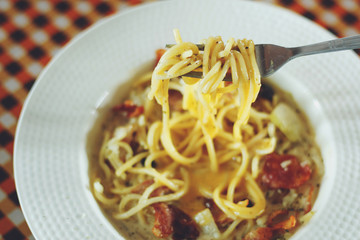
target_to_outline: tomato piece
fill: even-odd
[[[243,240],[270,240],[273,238],[274,234],[273,229],[272,229],[268,227],[260,227],[246,234]]]
[[[134,6],[139,4],[143,1],[139,0],[127,0],[127,2],[130,6]]]
[[[173,228],[172,224],[173,218],[173,214],[171,210],[166,203],[157,203],[152,205],[154,209],[155,213],[155,221],[154,226],[152,229],[153,234],[157,237],[161,238],[165,238],[169,236],[173,233]]]
[[[314,190],[314,186],[311,186],[311,187],[308,194],[307,201],[307,207],[306,205],[305,213],[311,212],[310,211],[312,208],[312,203],[311,205]]]
[[[162,238],[166,238],[172,235],[172,240],[189,239],[195,239],[199,236],[199,232],[197,228],[196,222],[189,216],[177,207],[163,203],[156,203],[152,205],[154,209],[155,213],[155,221],[154,226],[152,229],[153,234],[157,237]]]
[[[156,51],[156,58],[155,67],[157,65],[159,61],[162,56],[166,51],[165,49],[159,49],[157,50]]]
[[[125,112],[129,118],[132,117],[137,117],[144,113],[144,107],[142,106],[138,106],[135,104],[130,100],[126,100],[124,103],[113,107],[113,111],[117,112]]]
[[[291,189],[296,188],[300,186],[310,179],[311,175],[311,168],[307,165],[301,166],[296,156],[290,155],[280,155],[276,153],[272,153],[265,156],[264,161],[265,161],[262,174],[261,175],[261,180],[264,185],[270,188],[275,189],[281,188],[286,189]]]
[[[150,197],[154,197],[166,195],[171,193],[172,192],[168,187],[164,186],[161,186],[157,188],[150,194]]]
[[[270,227],[274,226],[277,222],[276,220],[280,217],[285,216],[287,217],[288,213],[289,213],[288,210],[284,209],[280,209],[275,211],[270,214],[267,220],[267,226],[271,226]]]
[[[296,225],[296,220],[295,216],[291,215],[288,219],[278,223],[271,228],[276,229],[280,229],[289,230],[295,227]]]

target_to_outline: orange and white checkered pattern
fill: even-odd
[[[81,31],[106,16],[149,0],[114,0],[102,1],[98,0],[82,1],[48,1],[44,0],[30,1],[0,0],[0,239],[33,239],[31,233],[25,222],[18,200],[13,175],[13,149],[16,126],[24,101],[39,73],[60,48]],[[337,1],[333,0],[256,0],[265,1],[289,9],[314,21],[340,37],[360,34],[360,2],[352,0]]]

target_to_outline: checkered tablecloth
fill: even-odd
[[[50,1],[36,0],[30,1],[0,0],[0,239],[33,239],[31,233],[23,217],[17,196],[13,175],[13,153],[14,139],[17,122],[25,99],[40,72],[53,56],[57,53],[59,49],[81,31],[106,16],[149,0],[115,0],[101,1],[97,0],[83,1]],[[289,9],[302,15],[321,25],[340,37],[360,34],[360,1],[354,0],[274,0],[261,0]]]

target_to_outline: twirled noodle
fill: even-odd
[[[219,100],[223,94],[230,92],[234,94],[233,100],[222,106],[222,109],[232,108],[234,111],[238,112],[233,129],[234,138],[241,142],[241,126],[247,123],[250,113],[251,105],[255,100],[258,94],[260,87],[260,75],[256,63],[254,52],[254,42],[247,40],[241,40],[235,41],[232,37],[225,46],[220,37],[214,38],[211,37],[205,42],[204,53],[200,54],[196,45],[189,42],[180,42],[165,53],[160,60],[153,73],[152,77],[151,90],[149,94],[151,100],[154,96],[158,103],[162,105],[163,117],[162,123],[163,127],[161,138],[165,149],[172,158],[182,164],[190,164],[200,159],[198,155],[190,156],[185,156],[179,153],[173,143],[170,133],[169,118],[168,87],[170,79],[183,75],[194,70],[202,65],[203,73],[204,77],[196,82],[192,81],[192,86],[186,86],[183,105],[184,109],[190,111],[196,119],[200,120],[202,127],[201,127],[211,163],[211,169],[215,172],[218,168],[218,163],[214,151],[213,139],[222,126],[221,121],[225,113],[219,115],[221,116],[216,125],[216,117],[219,106]],[[226,73],[231,68],[232,78],[232,87],[226,86],[224,80]],[[233,50],[235,46],[240,50]],[[175,39],[181,39],[177,35]],[[187,53],[185,58],[183,53]]]
[[[232,38],[224,45],[220,37],[206,39],[203,54],[199,53],[197,45],[187,42],[179,42],[162,56],[152,75],[151,88],[149,95],[150,100],[154,97],[161,106],[163,111],[161,140],[165,150],[173,160],[181,164],[188,165],[200,160],[201,155],[187,156],[179,152],[173,143],[169,122],[170,116],[168,89],[170,79],[186,74],[202,65],[203,78],[198,80],[192,80],[190,85],[185,86],[183,108],[191,113],[192,117],[198,120],[201,126],[201,134],[206,146],[211,171],[218,172],[220,164],[231,159],[231,154],[241,156],[241,165],[231,180],[223,184],[227,185],[227,198],[219,193],[224,190],[225,186],[214,189],[213,197],[215,202],[226,214],[234,219],[239,218],[255,218],[265,210],[265,199],[262,192],[250,175],[246,175],[249,162],[249,154],[242,140],[241,126],[247,123],[250,115],[251,104],[255,101],[260,89],[260,75],[256,63],[254,52],[254,43],[249,40],[240,40],[236,41]],[[238,143],[242,146],[240,151],[228,152],[229,156],[224,155],[219,159],[215,151],[214,141],[223,129],[223,121],[229,110],[235,112],[236,118],[233,127],[231,143]],[[251,208],[239,202],[235,203],[234,192],[242,181],[255,203]],[[223,80],[230,69],[232,77],[232,84],[228,87]],[[221,98],[230,92],[233,98],[220,105]],[[254,113],[254,119],[262,125],[265,116]],[[197,149],[197,153],[201,152],[201,144]],[[270,146],[269,152],[273,151],[275,146]],[[259,138],[264,138],[268,134],[262,134]],[[173,122],[179,119],[176,117],[171,119]]]
[[[98,201],[109,208],[113,205],[117,206],[113,212],[114,219],[128,219],[137,214],[140,223],[147,224],[146,209],[156,203],[165,202],[175,204],[192,217],[202,211],[205,207],[199,207],[199,199],[211,199],[231,223],[212,237],[227,239],[236,231],[243,233],[253,228],[255,219],[265,212],[266,206],[265,196],[256,180],[261,171],[260,166],[262,157],[275,151],[279,138],[284,138],[270,119],[273,103],[265,102],[263,109],[271,109],[263,111],[251,107],[260,92],[261,80],[254,53],[254,43],[250,40],[236,40],[232,37],[225,43],[218,37],[211,37],[202,41],[205,50],[200,51],[196,45],[190,42],[183,42],[178,31],[174,31],[177,44],[165,51],[151,75],[147,73],[134,85],[134,89],[130,98],[144,106],[143,114],[116,128],[113,133],[106,132],[99,154],[98,163],[101,169],[103,178],[99,177],[94,180],[94,194]],[[181,76],[192,71],[202,72],[203,77],[199,79]],[[223,81],[230,72],[231,82]],[[283,143],[284,149],[289,148]]]

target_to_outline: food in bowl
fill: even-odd
[[[91,166],[90,175],[92,193],[110,220],[129,238],[202,239],[263,239],[288,238],[313,215],[312,207],[318,192],[323,172],[323,163],[319,149],[316,144],[313,131],[306,117],[290,96],[279,88],[266,82],[262,84],[254,54],[254,43],[250,40],[236,40],[232,38],[225,43],[220,37],[211,37],[201,42],[205,47],[201,52],[195,44],[182,41],[180,35],[175,31],[176,44],[167,50],[157,50],[157,64],[152,72],[145,74],[136,81],[126,99],[113,107],[110,116],[103,122],[102,135],[103,142]],[[204,77],[200,79],[182,76],[190,71],[201,71]],[[224,81],[230,74],[232,81]]]

